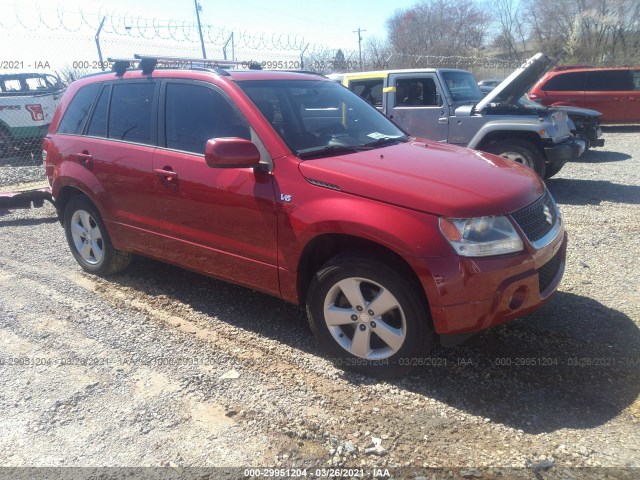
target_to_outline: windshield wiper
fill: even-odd
[[[367,148],[373,148],[381,146],[407,142],[409,140],[405,135],[401,137],[383,137],[371,142],[366,143],[360,146],[362,147]]]
[[[327,146],[301,150],[297,152],[297,156],[302,159],[309,159],[309,158],[326,156],[343,154],[344,153],[353,153],[358,152],[364,149],[359,146],[331,145]]]

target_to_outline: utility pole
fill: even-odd
[[[362,50],[361,46],[362,38],[361,32],[366,32],[366,30],[363,30],[359,27],[358,29],[353,31],[353,33],[357,33],[358,35],[359,55],[359,61],[360,69],[362,72],[363,67],[362,58]]]
[[[197,19],[198,28],[201,45],[203,58],[207,59],[206,54],[205,47],[203,37],[201,24],[200,17],[199,13],[200,13],[201,6],[198,4],[198,0],[194,0],[195,8]]]

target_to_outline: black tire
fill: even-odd
[[[529,141],[517,139],[510,139],[497,142],[491,145],[487,150],[489,152],[517,162],[526,165],[535,171],[541,178],[545,178],[545,159],[539,148]]]
[[[547,179],[552,177],[562,170],[564,163],[555,163],[551,164],[551,163],[546,165],[545,176],[544,178]]]
[[[14,144],[12,136],[6,131],[4,129],[0,129],[0,159],[10,158],[13,152],[13,146]]]
[[[87,197],[83,195],[79,195],[72,198],[68,203],[64,212],[64,225],[67,241],[72,254],[80,266],[87,272],[102,276],[118,272],[124,269],[130,264],[132,257],[130,253],[117,250],[113,247],[99,212]],[[84,237],[78,233],[87,222],[90,229],[84,228]],[[87,251],[83,248],[87,243]],[[80,250],[85,251],[84,257]]]
[[[430,350],[437,344],[428,309],[416,287],[395,270],[367,256],[342,254],[332,259],[313,277],[307,297],[307,315],[312,330],[320,346],[329,353],[337,366],[377,377],[393,377],[405,374],[412,368],[413,359]],[[352,305],[338,284],[343,280],[347,282],[355,281],[365,304],[359,314],[356,306]],[[398,307],[386,311],[381,315],[369,315],[369,308],[375,308],[374,299],[382,299],[382,293],[397,302]],[[330,302],[331,308],[337,307],[343,322],[350,319],[353,323],[328,326],[325,316],[325,302]],[[356,334],[366,335],[365,345],[374,357],[356,356],[351,350]],[[396,338],[402,338],[401,344],[394,340],[395,348],[386,343],[375,332],[389,332],[392,326],[395,332],[403,332]],[[339,339],[349,346],[344,347],[340,344]],[[338,293],[332,298],[337,289]]]

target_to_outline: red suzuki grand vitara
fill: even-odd
[[[185,69],[157,69],[158,58],[142,58],[136,70],[117,61],[114,72],[91,75],[71,84],[61,100],[44,143],[47,174],[73,256],[84,270],[103,276],[126,268],[133,253],[154,258],[306,305],[311,328],[322,345],[342,363],[364,371],[394,373],[434,346],[440,336],[475,332],[523,315],[541,306],[556,290],[563,274],[567,239],[556,204],[535,171],[494,155],[410,137],[357,95],[320,75],[296,72],[206,68],[195,62]]]

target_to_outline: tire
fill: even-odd
[[[79,195],[72,198],[67,205],[64,212],[64,225],[67,241],[72,254],[80,266],[87,272],[101,276],[115,273],[124,269],[130,264],[132,257],[130,253],[117,250],[113,247],[103,222],[96,208],[86,196]]]
[[[340,255],[327,263],[312,279],[307,298],[307,312],[309,323],[320,346],[330,354],[338,366],[348,368],[369,375],[384,377],[393,377],[403,375],[411,369],[412,359],[434,347],[436,343],[428,310],[417,289],[395,270],[369,257],[352,255]],[[376,307],[385,309],[382,314],[375,312]]]
[[[490,146],[487,150],[489,152],[527,166],[536,172],[541,178],[545,178],[545,159],[541,151],[532,143],[525,140],[513,139],[511,140],[502,140]]]
[[[0,129],[0,159],[10,158],[13,151],[13,147],[14,143],[11,135],[3,129]]]
[[[547,164],[546,166],[545,173],[545,177],[543,178],[547,179],[552,177],[562,170],[564,163],[557,163],[553,164]]]

